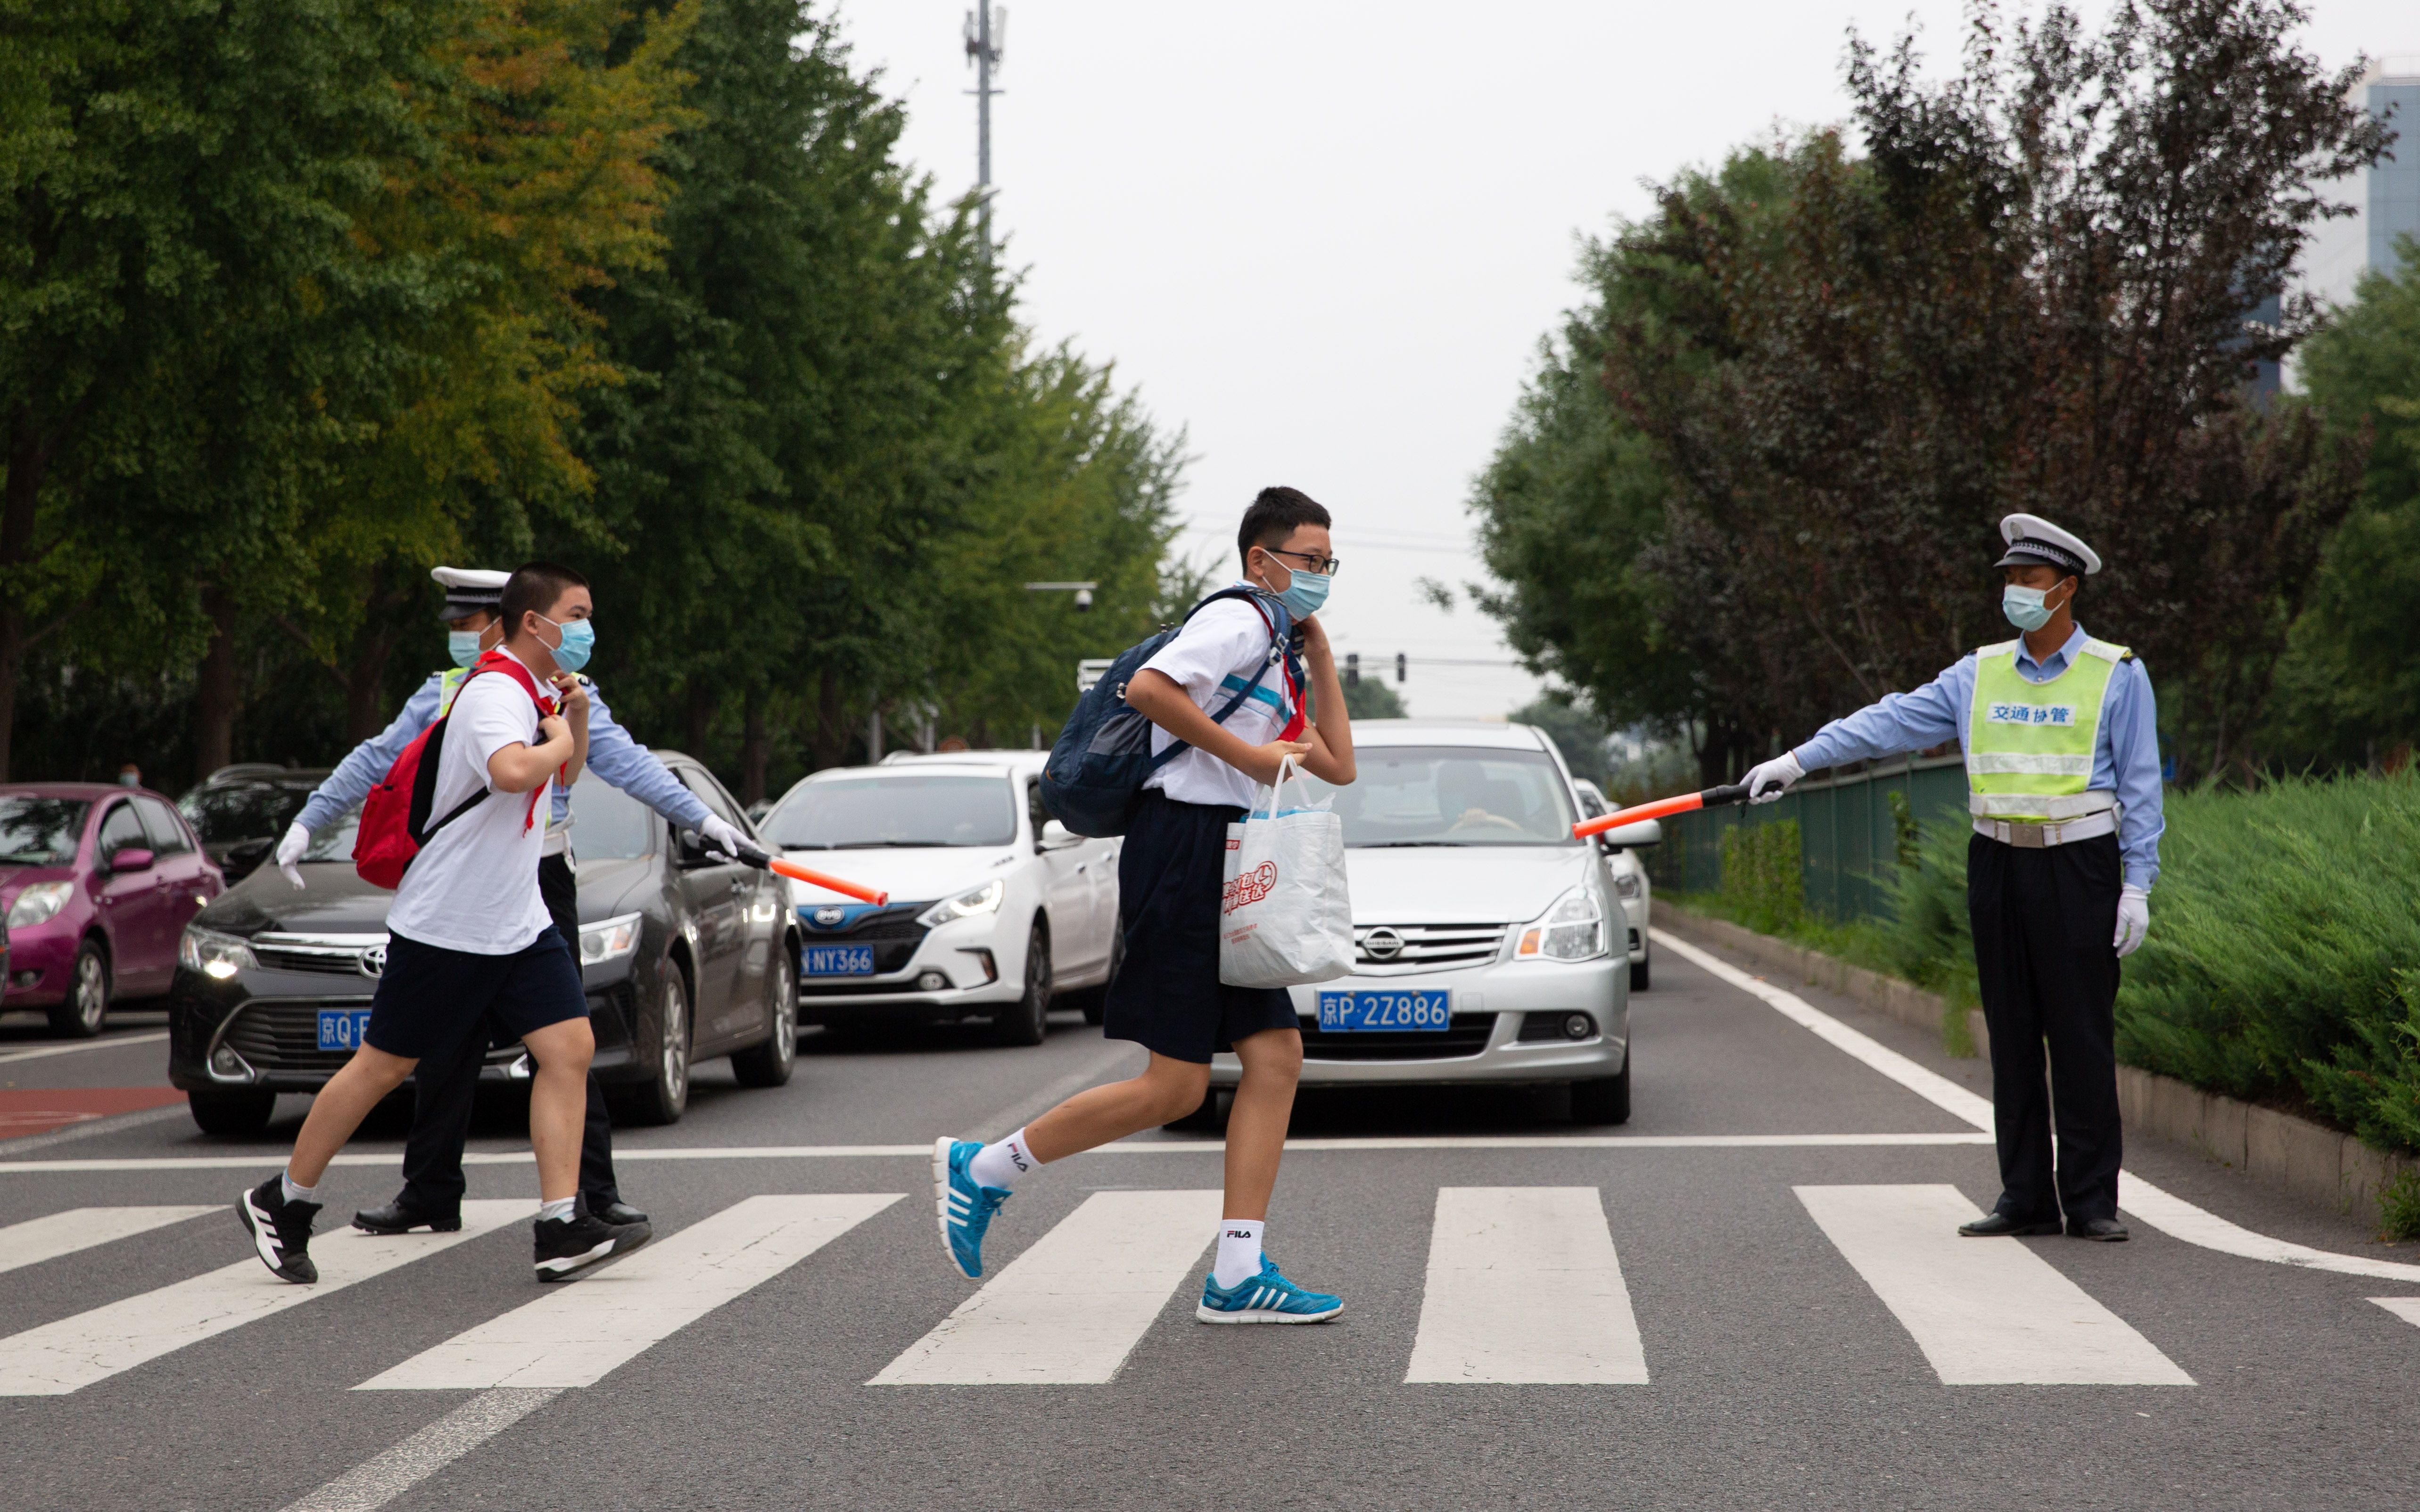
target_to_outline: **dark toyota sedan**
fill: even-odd
[[[576,788],[571,843],[577,861],[581,963],[597,1049],[594,1064],[620,1122],[669,1123],[683,1114],[693,1061],[729,1054],[741,1085],[770,1088],[788,1081],[796,1056],[798,927],[781,878],[703,854],[695,840],[617,790],[591,779]],[[316,1091],[351,1054],[366,1019],[387,938],[384,919],[394,895],[360,880],[351,864],[355,814],[320,830],[300,866],[306,885],[298,892],[275,867],[262,867],[197,915],[182,935],[170,1000],[171,1083],[187,1091],[194,1121],[207,1133],[249,1135],[266,1127],[278,1091]],[[738,806],[704,767],[676,754],[659,753],[708,808],[752,836]],[[530,1068],[519,1042],[490,1049],[483,1076],[499,1081],[526,1079]]]

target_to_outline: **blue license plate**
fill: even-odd
[[[1445,1031],[1450,1026],[1450,992],[1446,990],[1416,991],[1351,991],[1321,992],[1318,996],[1319,1026],[1322,1032],[1402,1031]]]
[[[351,1051],[363,1044],[372,1010],[361,1009],[320,1009],[317,1016],[317,1046],[321,1051]]]
[[[859,977],[874,975],[876,969],[873,947],[866,945],[838,947],[811,946],[804,949],[803,974],[809,978]]]

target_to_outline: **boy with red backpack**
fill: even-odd
[[[408,855],[388,920],[390,940],[363,1046],[317,1096],[285,1171],[242,1195],[237,1210],[265,1264],[284,1280],[308,1284],[318,1278],[307,1250],[320,1177],[369,1110],[402,1084],[422,1057],[448,1057],[488,1021],[523,1041],[535,1063],[530,1115],[542,1201],[535,1230],[537,1279],[557,1282],[644,1241],[644,1226],[612,1226],[581,1209],[576,1195],[587,1073],[595,1047],[578,967],[539,893],[538,866],[545,830],[537,811],[553,783],[575,780],[586,757],[586,696],[575,681],[555,688],[556,651],[569,640],[586,640],[593,605],[586,580],[569,569],[535,562],[515,571],[502,593],[505,641],[479,660],[444,717],[407,750],[389,779],[411,794],[409,837],[376,833],[367,809],[358,855],[368,876],[375,850]]]

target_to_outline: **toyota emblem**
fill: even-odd
[[[1404,949],[1404,941],[1397,932],[1389,928],[1381,927],[1373,930],[1364,937],[1362,949],[1365,954],[1373,961],[1385,962],[1394,960]]]
[[[846,918],[846,910],[844,906],[825,905],[815,909],[813,915],[814,923],[822,928],[833,928],[844,922]]]
[[[357,958],[357,967],[363,976],[375,979],[381,977],[388,948],[382,944],[362,949]]]

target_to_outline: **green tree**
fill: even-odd
[[[1598,716],[1580,702],[1549,694],[1511,714],[1512,722],[1528,724],[1542,730],[1553,740],[1574,776],[1593,781],[1604,790],[1609,781],[1608,741],[1611,733]]]

